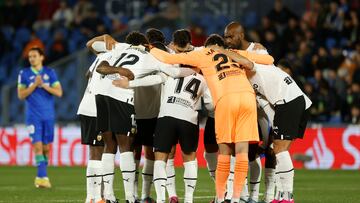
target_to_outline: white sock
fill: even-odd
[[[115,201],[116,199],[114,195],[113,187],[114,175],[114,164],[115,154],[109,153],[103,153],[102,158],[103,175],[104,193],[104,198],[107,200]]]
[[[261,177],[261,161],[260,156],[253,161],[249,162],[250,174],[250,198],[255,201],[257,202],[259,198],[259,193]]]
[[[166,164],[165,162],[160,160],[156,160],[154,163],[154,178],[153,180],[156,192],[157,197],[156,200],[157,203],[162,203],[166,202],[166,181],[167,177],[166,170]]]
[[[141,199],[146,199],[144,198],[150,197],[151,187],[151,186],[153,179],[154,166],[154,162],[153,160],[145,159],[143,168],[142,173],[142,188]]]
[[[265,168],[265,202],[272,202],[270,201],[274,200],[275,178],[275,169],[271,168]]]
[[[135,176],[134,189],[134,193],[135,199],[138,199],[139,195],[138,197],[138,190],[139,180],[138,182],[139,178],[139,168],[140,160],[136,159],[135,158],[136,169]]]
[[[218,154],[217,152],[213,153],[210,153],[204,152],[204,157],[207,163],[207,167],[211,178],[215,181],[215,175],[217,164],[217,158]]]
[[[166,171],[167,179],[166,186],[168,193],[169,197],[177,196],[176,192],[175,173],[174,163],[174,159],[168,159],[166,166]]]
[[[98,160],[89,160],[87,167],[87,183],[90,182],[90,188],[91,195],[90,193],[91,198],[89,199],[95,199],[95,201],[100,201],[101,199],[101,195],[102,175],[102,162]],[[87,196],[89,195],[89,191],[87,191]]]
[[[125,193],[125,197],[129,202],[133,202],[135,201],[134,192],[135,173],[136,171],[136,164],[135,164],[133,152],[122,152],[124,153],[120,153],[120,169],[122,173],[123,182],[124,186]]]
[[[184,176],[185,190],[185,194],[184,203],[193,203],[193,194],[196,186],[198,169],[197,160],[195,159],[194,161],[184,162]]]
[[[248,183],[248,178],[246,177],[243,188],[241,193],[240,198],[247,201],[249,198]]]
[[[292,162],[290,155],[288,151],[284,151],[277,154],[276,155],[277,164],[276,167],[276,174],[278,174],[279,175],[283,191],[284,197],[283,195],[284,200],[292,200],[293,186],[294,170]]]
[[[232,199],[233,189],[234,174],[234,170],[235,166],[236,158],[235,156],[231,156],[230,165],[230,172],[227,182],[227,186],[225,199],[227,200],[231,200]]]
[[[275,193],[275,197],[273,197],[277,200],[282,200],[282,195],[283,191],[281,182],[280,177],[280,175],[278,174],[276,174],[276,168],[275,170],[275,184],[276,188]]]

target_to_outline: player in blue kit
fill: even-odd
[[[28,54],[28,58],[31,65],[30,67],[22,69],[19,74],[18,79],[18,99],[26,101],[25,119],[28,131],[31,138],[35,154],[35,158],[37,167],[37,174],[34,185],[38,188],[50,188],[51,186],[47,173],[48,157],[49,155],[50,145],[53,141],[54,137],[55,113],[54,96],[61,97],[63,92],[54,70],[42,65],[45,58],[44,53],[40,48],[31,48]]]

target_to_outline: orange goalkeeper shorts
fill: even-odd
[[[253,142],[259,141],[258,129],[257,118],[257,111],[255,94],[250,92],[241,92],[237,93],[234,93],[223,96],[217,103],[215,111],[215,127],[217,143],[234,143],[246,141]]]

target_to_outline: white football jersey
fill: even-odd
[[[275,106],[276,105],[287,103],[302,95],[304,96],[306,105],[305,104],[305,109],[309,108],[312,102],[302,91],[291,77],[286,73],[279,68],[273,65],[266,65],[258,64],[254,63],[254,67],[256,72],[251,76],[249,78],[250,82],[252,85],[256,93],[262,95],[269,101],[271,105]]]
[[[174,78],[168,77],[166,81],[162,86],[161,99],[161,103],[160,107],[159,118],[167,116],[187,121],[192,123],[196,125],[198,124],[198,114],[197,110],[201,107],[201,98],[208,89],[204,77],[199,74],[195,73],[189,76],[180,78]],[[207,97],[206,100],[210,100]]]
[[[254,49],[256,44],[257,43],[251,42],[250,43],[250,44],[248,48],[247,47],[246,51],[259,54],[269,54],[267,50],[265,49]]]
[[[110,66],[120,67],[127,68],[132,71],[136,79],[141,78],[147,75],[161,71],[168,73],[175,69],[179,71],[171,65],[166,64],[159,61],[149,53],[145,51],[141,48],[124,43],[118,43],[113,50],[109,52],[102,55],[100,62],[105,61],[109,62]],[[111,97],[120,101],[128,101],[129,104],[133,104],[134,90],[116,87],[112,85],[112,81],[120,78],[120,74],[111,74],[113,75],[102,76],[97,79],[101,88],[98,88],[96,94],[99,94]]]
[[[88,81],[87,87],[86,88],[82,99],[78,108],[77,114],[79,115],[83,115],[92,117],[96,117],[97,116],[97,112],[95,98],[95,94],[90,90],[92,78],[94,78],[91,76]],[[94,61],[90,66],[88,70],[92,73],[92,75],[96,74],[95,68],[99,63],[100,58],[101,54],[99,54]]]

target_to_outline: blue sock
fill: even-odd
[[[44,156],[42,155],[36,155],[35,160],[36,158],[37,170],[38,168],[37,173],[37,177],[41,178],[46,177],[47,177],[47,163]]]

